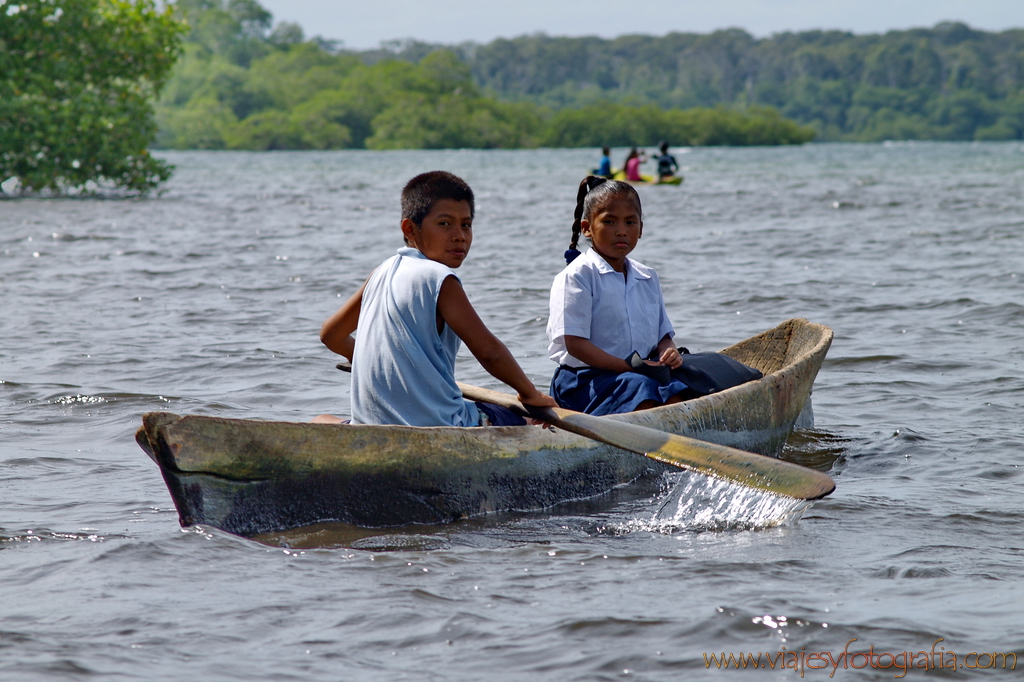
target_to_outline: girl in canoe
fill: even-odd
[[[435,171],[415,176],[403,189],[401,228],[406,246],[375,269],[366,282],[321,328],[321,341],[330,349],[352,361],[352,422],[362,424],[399,424],[417,426],[465,426],[526,424],[523,419],[502,406],[464,400],[454,377],[454,362],[461,340],[489,373],[517,390],[521,403],[542,407],[555,407],[554,399],[539,392],[504,345],[485,326],[470,303],[455,271],[466,259],[473,239],[474,193],[463,180],[447,172]],[[340,421],[336,417],[322,415],[313,421]]]
[[[550,294],[550,311],[547,329],[549,357],[559,365],[553,377],[550,392],[561,407],[598,415],[627,412],[677,402],[692,396],[687,385],[669,373],[682,365],[682,357],[673,342],[674,330],[667,315],[657,273],[652,269],[628,257],[642,235],[643,224],[640,197],[630,184],[589,175],[579,186],[570,247],[565,253],[567,267],[555,277]],[[591,242],[591,248],[582,255],[576,248],[581,234]]]

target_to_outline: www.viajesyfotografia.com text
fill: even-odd
[[[782,650],[774,652],[704,654],[706,668],[731,669],[790,669],[799,671],[801,678],[808,671],[825,670],[831,678],[840,669],[868,669],[893,670],[895,678],[903,678],[909,670],[945,670],[1002,668],[1016,670],[1017,656],[1013,653],[985,652],[971,652],[964,654],[948,651],[940,644],[944,639],[938,639],[932,644],[931,649],[914,652],[876,652],[873,644],[865,651],[850,651],[850,646],[858,640],[854,638],[849,640],[841,653],[835,654],[830,651],[808,652],[804,646],[799,650]]]

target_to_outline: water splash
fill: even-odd
[[[796,522],[812,502],[786,497],[697,474],[681,472],[666,475],[666,491],[660,499],[656,511],[647,517],[634,518],[625,523],[630,531],[638,530],[665,533],[698,530],[740,530],[776,527]]]
[[[77,541],[97,542],[101,543],[109,539],[129,539],[130,536],[119,534],[102,534],[91,528],[84,528],[79,532],[62,532],[45,529],[30,529],[10,534],[0,527],[0,550],[22,545],[35,543]]]
[[[94,396],[78,394],[76,395],[70,395],[62,396],[52,401],[53,403],[63,405],[86,404],[104,403],[108,402],[106,398],[99,396]]]

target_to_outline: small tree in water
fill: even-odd
[[[156,132],[151,102],[177,58],[183,25],[173,19],[170,7],[159,12],[151,0],[20,0],[0,0],[0,181],[16,178],[22,189],[58,192],[107,185],[143,193],[170,177],[171,166],[150,156],[147,149]]]

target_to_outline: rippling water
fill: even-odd
[[[899,652],[935,651],[1024,653],[1020,624],[1024,509],[1019,464],[1024,435],[1024,147],[1019,143],[973,144],[815,145],[789,149],[699,149],[680,155],[687,179],[682,187],[642,187],[646,231],[635,256],[658,269],[679,339],[692,350],[718,349],[797,315],[832,326],[837,336],[814,389],[815,427],[794,433],[785,457],[831,471],[839,488],[793,523],[757,531],[722,522],[713,489],[695,497],[669,481],[644,481],[602,499],[541,513],[477,519],[447,527],[375,531],[314,527],[278,548],[214,531],[182,530],[158,471],[132,440],[140,415],[148,410],[296,420],[348,409],[347,382],[316,338],[319,325],[399,243],[397,197],[404,180],[423,169],[444,168],[466,177],[479,196],[475,243],[461,275],[478,310],[537,382],[545,385],[553,367],[543,354],[547,289],[568,239],[576,183],[597,157],[589,151],[263,153],[167,153],[178,170],[162,196],[142,199],[0,200],[0,666],[3,680],[478,680],[681,680],[729,676],[704,662],[712,652],[833,652]],[[480,385],[495,385],[469,356],[460,359],[459,378]],[[840,668],[835,678],[893,679],[894,670]],[[795,671],[767,668],[738,675],[790,679]],[[908,674],[966,678],[970,670],[946,668]],[[807,677],[824,679],[832,670],[805,670]]]

